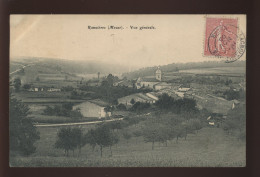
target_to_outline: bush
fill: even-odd
[[[117,105],[116,109],[117,108],[119,110],[125,111],[126,110],[126,106],[125,105],[121,103],[122,104]]]
[[[150,108],[151,105],[148,103],[146,103],[136,102],[131,108],[130,110],[136,112],[141,112],[145,110],[146,109]]]

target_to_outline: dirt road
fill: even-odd
[[[84,122],[73,123],[69,123],[55,124],[35,124],[36,127],[50,127],[65,126],[80,125],[96,124],[104,122],[109,122],[119,120],[123,120],[123,118],[118,118],[120,119],[115,119],[100,121]]]

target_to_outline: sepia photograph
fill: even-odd
[[[9,167],[16,167],[246,167],[246,24],[246,15],[218,14],[172,15],[27,15],[10,15],[9,108]]]

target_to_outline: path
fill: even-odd
[[[29,66],[31,66],[35,64],[30,64],[28,65],[22,65],[21,64],[22,68],[20,68],[10,73],[10,75],[14,74]]]
[[[35,124],[36,127],[52,127],[61,126],[65,126],[80,125],[85,125],[92,124],[96,124],[104,122],[108,122],[120,120],[123,120],[123,118],[118,118],[120,119],[115,119],[100,121],[84,122],[73,123],[69,123],[55,124]]]

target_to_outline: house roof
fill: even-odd
[[[161,82],[155,78],[141,78],[141,82]]]
[[[153,101],[156,100],[152,98],[147,96],[148,95],[144,95],[143,93],[138,93],[137,96],[145,100],[149,101]]]
[[[160,82],[160,83],[154,85],[157,86],[172,86],[172,84],[164,82]]]
[[[185,92],[191,89],[189,88],[182,88],[182,87],[177,90]]]

